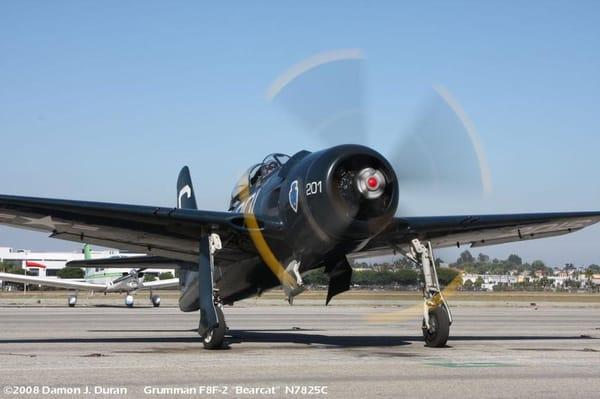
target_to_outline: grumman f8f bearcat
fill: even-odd
[[[302,275],[311,270],[324,267],[329,279],[327,301],[350,288],[352,269],[347,258],[358,255],[365,256],[396,252],[404,254],[422,268],[424,305],[423,334],[426,346],[443,347],[448,339],[452,316],[438,284],[432,248],[467,245],[481,246],[555,236],[573,232],[600,221],[600,212],[411,217],[395,217],[399,201],[399,190],[402,184],[389,162],[373,149],[357,145],[341,145],[315,152],[302,151],[292,156],[273,154],[248,170],[234,188],[228,212],[198,211],[189,170],[184,167],[177,182],[177,207],[169,208],[9,196],[0,196],[0,224],[50,232],[50,237],[145,253],[145,257],[70,262],[69,267],[123,268],[132,265],[142,268],[179,268],[180,309],[185,312],[200,311],[199,332],[207,349],[220,348],[224,343],[226,328],[222,307],[282,285],[290,301],[303,290]]]

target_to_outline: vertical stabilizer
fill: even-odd
[[[91,251],[92,253],[91,247],[89,244],[85,244],[82,250],[82,251],[84,255],[84,260],[91,260],[92,256]],[[94,270],[95,269],[90,268],[86,268],[84,278],[86,278],[87,279]]]
[[[197,205],[189,168],[185,165],[180,172],[177,181],[177,208],[186,209],[197,209]],[[185,292],[190,290],[188,286],[192,283],[194,273],[197,277],[198,272],[190,272],[184,269],[179,269],[176,274],[179,279],[180,288],[182,295],[180,298],[180,309],[182,305],[182,298]]]
[[[189,169],[187,166],[184,166],[180,172],[177,182],[177,207],[184,209],[197,209],[197,205],[194,191]]]
[[[91,260],[92,258],[91,251],[91,247],[89,244],[85,244],[83,248],[84,260]]]

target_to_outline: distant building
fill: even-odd
[[[494,286],[502,283],[510,285],[517,284],[519,276],[505,275],[498,275],[476,274],[463,274],[463,285],[468,279],[474,284],[480,277],[483,281],[482,288],[483,290],[492,291]]]
[[[0,247],[0,262],[8,263],[27,270],[28,274],[43,277],[56,277],[58,271],[64,268],[67,262],[78,260],[84,260],[84,255],[80,252],[35,252],[28,250],[15,249],[4,247]],[[123,256],[140,256],[145,254],[122,253],[117,250],[105,250],[103,251],[92,251],[92,258],[96,259]]]

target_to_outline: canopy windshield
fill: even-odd
[[[234,209],[241,204],[242,194],[250,192],[254,186],[258,184],[274,172],[282,167],[290,158],[288,155],[279,153],[273,153],[266,156],[262,162],[254,165],[241,175],[234,187],[231,195],[230,210]]]

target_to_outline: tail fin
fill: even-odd
[[[87,260],[91,260],[92,258],[91,252],[91,248],[89,244],[85,244],[83,248],[84,259]]]
[[[180,172],[177,182],[177,192],[178,196],[177,201],[177,207],[184,209],[197,209],[197,205],[194,191],[189,169],[187,166],[184,166]]]
[[[92,258],[91,251],[91,247],[89,244],[85,244],[83,247],[82,251],[84,255],[84,260],[91,260]],[[86,268],[84,278],[86,278],[92,273],[93,269],[91,268]]]
[[[186,165],[180,171],[177,182],[177,207],[185,209],[197,209],[197,205],[194,191],[189,169]],[[189,272],[183,268],[176,270],[176,275],[179,279],[179,284],[182,295],[182,297],[189,278]],[[180,309],[181,307],[181,296],[180,298]]]

